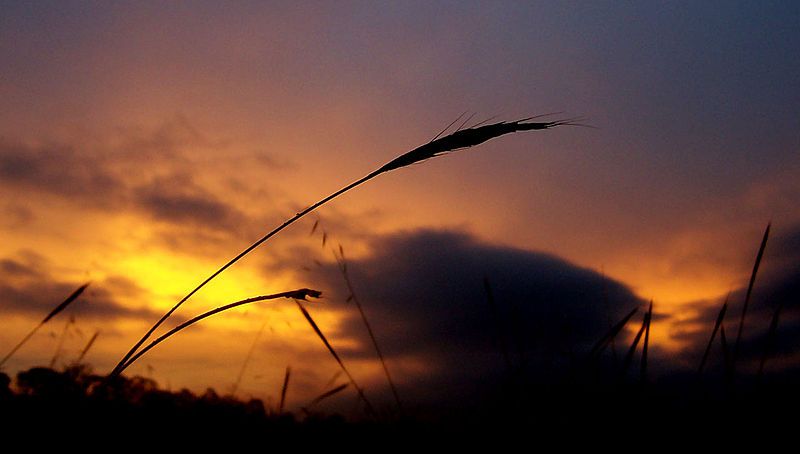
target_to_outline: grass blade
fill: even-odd
[[[643,318],[643,321],[639,331],[637,333],[625,357],[622,372],[621,371],[623,378],[631,363],[639,342],[646,328],[648,321],[648,314],[646,313]]]
[[[89,340],[86,345],[83,349],[78,357],[75,362],[75,364],[80,364],[80,363],[86,355],[95,342],[97,338],[99,335],[99,331],[98,329]]]
[[[589,353],[589,359],[602,352],[611,340],[615,338],[618,334],[639,309],[638,306],[632,310],[621,320],[608,331],[592,348]]]
[[[357,384],[339,356],[303,305],[298,300],[294,300],[301,312],[331,354],[337,362],[356,390],[359,396],[364,402],[369,413],[376,415],[374,408],[366,397],[361,387]]]
[[[321,394],[312,400],[306,407],[306,409],[309,409],[316,405],[320,402],[342,391],[348,387],[350,383],[345,383],[340,385]]]
[[[715,338],[721,326],[725,316],[727,309],[728,305],[728,301],[729,295],[725,300],[723,305],[719,312],[710,338],[702,358],[700,365],[698,369],[698,375],[702,374],[704,368],[708,358]]]
[[[732,360],[726,334],[724,323],[720,327],[720,340],[722,348],[723,354],[723,360],[726,380],[729,385],[732,380],[733,373]]]
[[[291,373],[291,367],[287,365],[286,369],[283,383],[281,392],[281,396],[278,411],[279,414],[282,414],[283,412],[285,401],[287,391]]]
[[[350,299],[355,303],[371,340],[386,377],[397,406],[401,414],[404,410],[396,388],[389,371],[386,362],[370,324],[365,314],[362,306],[350,279],[344,254],[343,248],[340,243],[339,248],[339,257],[334,252],[334,256],[339,264],[339,268],[348,289],[350,295]]]
[[[650,329],[652,318],[653,305],[653,301],[651,299],[648,312],[646,316],[646,326],[644,338],[642,354],[641,358],[640,377],[640,381],[644,384],[646,377],[648,350]]]
[[[163,315],[123,357],[111,372],[110,376],[118,375],[130,359],[155,331],[160,326],[185,302],[216,277],[253,250],[290,225],[317,208],[358,186],[384,173],[454,151],[478,145],[491,139],[512,133],[533,130],[543,130],[564,125],[571,125],[575,123],[569,119],[546,122],[528,122],[531,118],[509,122],[503,122],[461,130],[447,136],[433,140],[400,156],[381,167],[302,210],[253,243],[227,262],[199,284]]]
[[[734,345],[732,365],[731,366],[734,374],[739,352],[739,347],[742,335],[744,323],[756,276],[760,265],[767,242],[770,230],[771,223],[768,223],[763,236],[756,258],[749,282],[738,328],[737,335]]]

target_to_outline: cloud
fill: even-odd
[[[122,131],[102,144],[84,144],[80,141],[32,144],[0,139],[0,187],[12,194],[19,194],[18,199],[28,205],[9,205],[4,208],[13,218],[9,225],[17,226],[33,219],[32,209],[37,199],[43,197],[56,198],[66,201],[78,211],[88,209],[114,213],[133,211],[172,227],[190,227],[220,234],[233,235],[241,232],[253,220],[238,209],[229,197],[226,201],[225,194],[236,193],[239,203],[247,185],[238,185],[236,190],[217,191],[197,181],[198,169],[207,163],[198,162],[198,150],[223,149],[228,144],[208,138],[184,118],[180,116],[150,131]],[[289,164],[261,152],[245,164],[250,167],[278,170]],[[216,166],[223,185],[236,183],[237,174],[226,176],[225,170]],[[238,156],[228,153],[218,158],[224,162],[240,162]],[[261,201],[265,196],[263,188],[259,188]]]
[[[202,227],[220,230],[235,230],[240,228],[244,223],[246,219],[245,215],[235,208],[221,201],[215,196],[194,183],[189,175],[179,175],[171,178],[161,178],[155,179],[148,184],[134,190],[132,196],[134,205],[156,220],[174,224],[187,224],[197,227]]]
[[[118,193],[122,184],[118,177],[89,156],[82,156],[74,147],[65,145],[39,146],[32,146],[4,141],[0,141],[0,178],[5,186],[14,186],[21,189],[38,191],[68,197],[90,198],[98,201],[97,195],[101,194],[106,198]]]
[[[35,318],[42,318],[84,282],[73,282],[55,278],[52,274],[48,262],[34,254],[22,252],[16,257],[7,257],[0,259],[0,305],[5,313],[23,314]],[[77,317],[102,320],[130,318],[151,320],[161,315],[144,307],[131,307],[120,302],[119,297],[134,298],[146,296],[146,292],[127,278],[120,276],[111,276],[102,281],[93,283],[68,310]]]
[[[465,232],[438,230],[416,230],[375,237],[371,242],[371,254],[348,262],[348,274],[389,363],[412,358],[426,363],[426,373],[400,379],[408,389],[442,392],[455,391],[461,386],[472,387],[477,383],[496,380],[504,369],[502,350],[507,350],[516,363],[540,370],[566,363],[571,353],[585,351],[608,330],[611,322],[619,319],[634,306],[644,304],[628,288],[591,270],[576,266],[552,255],[483,243]],[[343,279],[335,265],[329,264],[312,270],[309,283],[330,290],[330,306],[337,311],[346,308],[348,315],[333,336],[353,337],[360,341],[357,347],[341,350],[348,359],[375,357],[360,316],[351,304],[344,302],[348,295]],[[488,279],[493,293],[495,310],[488,304],[483,278]]]

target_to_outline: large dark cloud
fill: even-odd
[[[348,262],[348,271],[355,290],[390,362],[411,357],[426,361],[428,372],[421,376],[399,378],[410,391],[440,393],[460,390],[468,395],[477,383],[494,380],[504,371],[503,350],[507,351],[516,367],[524,365],[539,372],[570,362],[570,358],[583,353],[608,330],[610,323],[619,319],[633,307],[643,303],[628,288],[593,271],[573,265],[552,255],[483,243],[461,231],[419,230],[378,237],[372,240],[370,255]],[[337,335],[345,334],[360,339],[360,347],[342,351],[348,358],[373,357],[374,353],[359,316],[350,303],[343,303],[349,293],[335,264],[312,269],[310,284],[331,289],[331,305],[349,307],[349,314]],[[493,290],[495,310],[488,303],[484,285],[485,277]]]
[[[54,277],[47,261],[34,253],[22,253],[17,257],[0,258],[0,307],[3,313],[22,314],[41,319],[83,283],[66,281]],[[68,309],[70,313],[80,318],[103,320],[130,318],[151,320],[161,315],[144,307],[130,307],[120,303],[119,298],[139,298],[147,296],[147,292],[140,288],[133,282],[123,276],[112,276],[102,281],[93,283]]]

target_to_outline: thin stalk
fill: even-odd
[[[99,335],[99,330],[93,334],[93,335],[87,343],[76,360],[74,364],[79,364],[93,345]]]
[[[321,394],[315,398],[305,407],[307,410],[312,408],[320,402],[342,391],[348,387],[350,383],[345,383],[340,385]]]
[[[75,321],[74,317],[70,317],[66,323],[59,338],[56,350],[53,356],[49,365],[49,368],[53,369],[57,360],[61,353],[63,346],[64,342],[70,327]]]
[[[403,407],[396,388],[389,371],[386,362],[370,324],[365,314],[361,303],[355,291],[350,278],[342,246],[339,244],[339,256],[334,255],[339,263],[339,267],[344,280],[347,286],[351,300],[355,303],[364,324],[367,330],[386,377],[399,411],[403,413]]]

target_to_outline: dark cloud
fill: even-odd
[[[95,146],[80,146],[67,143],[29,145],[0,139],[0,186],[12,193],[27,194],[31,192],[41,195],[64,198],[79,209],[94,209],[114,212],[136,210],[155,220],[175,226],[184,225],[222,233],[240,232],[250,219],[228,202],[194,181],[191,147],[225,147],[224,143],[211,140],[204,136],[184,118],[178,117],[149,132],[137,131],[121,132],[116,142],[104,148]],[[16,224],[31,220],[32,214],[29,207],[8,205],[6,211],[14,210]],[[258,161],[260,166],[271,167],[275,165]]]
[[[192,182],[191,178],[185,175],[168,178],[155,179],[145,186],[140,187],[133,191],[132,195],[134,204],[153,218],[160,221],[175,224],[188,224],[194,227],[202,227],[214,229],[237,230],[243,226],[246,218],[244,214]]]
[[[469,387],[494,377],[503,370],[502,349],[507,350],[515,362],[539,369],[565,363],[571,356],[584,352],[608,330],[611,322],[619,319],[633,307],[643,303],[628,288],[593,271],[578,267],[551,255],[482,243],[464,232],[420,230],[373,238],[370,256],[348,262],[348,270],[355,290],[390,362],[405,357],[421,358],[430,368],[426,375],[401,379],[427,383],[414,383],[414,390],[455,390],[461,385]],[[348,358],[375,356],[365,329],[351,303],[344,303],[347,293],[342,277],[333,264],[311,269],[310,285],[330,289],[330,304],[338,309],[345,305],[350,313],[335,336],[348,335],[360,340],[360,347],[343,351]],[[489,280],[494,296],[495,310],[488,304],[483,279]]]
[[[111,198],[121,190],[122,183],[116,176],[91,157],[79,153],[74,147],[61,145],[47,146],[31,146],[0,141],[0,178],[5,186],[11,185],[27,190],[32,190],[70,197],[90,198],[94,201],[102,199],[95,196],[101,194],[107,198]]]
[[[20,253],[21,257],[0,259],[0,305],[2,312],[28,315],[37,318],[43,317],[80,286],[84,282],[68,282],[53,277],[46,262],[31,260]],[[113,276],[99,282],[93,282],[77,301],[67,309],[77,317],[102,320],[126,318],[140,318],[150,320],[161,315],[144,307],[133,308],[119,303],[119,297],[133,297],[142,296],[145,292],[129,279],[121,276]]]

